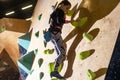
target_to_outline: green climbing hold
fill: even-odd
[[[48,50],[44,50],[44,54],[47,54],[48,52]]]
[[[91,42],[93,40],[93,36],[87,33],[83,33],[83,38],[89,42]]]
[[[78,21],[73,21],[71,22],[72,26],[77,27],[78,25]]]
[[[39,31],[35,33],[35,35],[38,39],[39,36]]]
[[[96,76],[95,72],[93,72],[89,69],[88,68],[87,75],[89,79],[90,80],[94,80]]]
[[[34,52],[35,55],[39,54],[38,53],[38,49],[35,49]]]
[[[40,66],[41,68],[42,62],[43,64],[43,59],[41,57],[38,61],[39,68]]]
[[[57,78],[53,78],[50,80],[59,80]]]
[[[4,32],[5,31],[5,27],[3,25],[1,28],[1,32]]]
[[[47,43],[44,39],[43,44],[44,42],[44,47],[48,46],[47,45]]]
[[[42,15],[41,13],[38,17],[38,20],[41,20]]]
[[[74,12],[73,10],[67,10],[69,11],[65,14],[68,16],[72,16]]]
[[[44,73],[42,72],[40,72],[40,80],[44,77]]]
[[[81,18],[78,22],[78,26],[81,27],[87,22],[87,17],[85,17]]]
[[[72,26],[77,27],[82,27],[87,21],[87,17],[84,17],[79,20],[75,21],[73,21],[71,22]]]
[[[44,54],[52,54],[54,51],[54,49],[46,49],[48,50],[44,50]]]
[[[35,55],[33,51],[30,52],[22,56],[18,61],[18,66],[22,69],[27,73],[30,73],[32,67],[35,57]]]
[[[88,50],[89,51],[84,51],[79,54],[80,61],[81,60],[83,60],[90,56],[90,51]]]
[[[34,69],[30,71],[30,75],[33,73]]]
[[[55,63],[53,62],[52,62],[48,64],[49,72],[50,74],[53,70],[54,72],[54,67]],[[60,72],[62,69],[63,64],[61,64],[58,68],[58,72]]]
[[[48,53],[51,54],[54,52],[54,49],[48,49]]]
[[[49,52],[49,54],[52,54],[54,51],[54,49],[50,49]]]

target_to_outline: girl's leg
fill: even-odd
[[[57,71],[60,64],[64,62],[62,61],[64,61],[66,56],[65,55],[66,52],[65,45],[62,38],[60,33],[57,33],[56,36],[55,34],[52,40],[52,41],[55,46],[56,51],[58,55],[58,56],[55,61],[55,66],[54,70]]]
[[[60,52],[57,46],[57,44],[55,40],[53,38],[51,41],[54,45],[55,50],[57,54],[58,56]]]

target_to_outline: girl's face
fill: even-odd
[[[64,5],[64,3],[61,7],[65,14],[66,13],[68,12],[68,11],[71,7],[71,5]]]

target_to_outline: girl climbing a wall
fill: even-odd
[[[64,0],[60,2],[57,7],[52,13],[50,16],[50,21],[49,19],[50,26],[48,30],[51,34],[51,42],[54,44],[56,52],[58,56],[55,60],[54,72],[53,70],[50,74],[51,78],[54,77],[61,79],[63,79],[63,77],[59,74],[58,69],[59,65],[62,64],[66,57],[65,52],[66,54],[66,50],[65,43],[63,41],[62,36],[61,38],[62,28],[64,23],[68,23],[71,21],[65,20],[65,15],[70,8],[71,7],[71,3],[67,0]]]

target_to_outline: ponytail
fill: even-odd
[[[71,3],[67,0],[63,0],[57,5],[57,3],[55,4],[55,9],[57,9],[60,5],[64,4],[65,5],[70,5],[71,7]],[[51,17],[50,15],[49,22],[50,24],[51,18]],[[57,6],[56,8],[56,4]]]
[[[66,5],[70,5],[71,7],[71,3],[67,0],[62,0],[58,5],[56,8],[57,8],[62,4]]]

